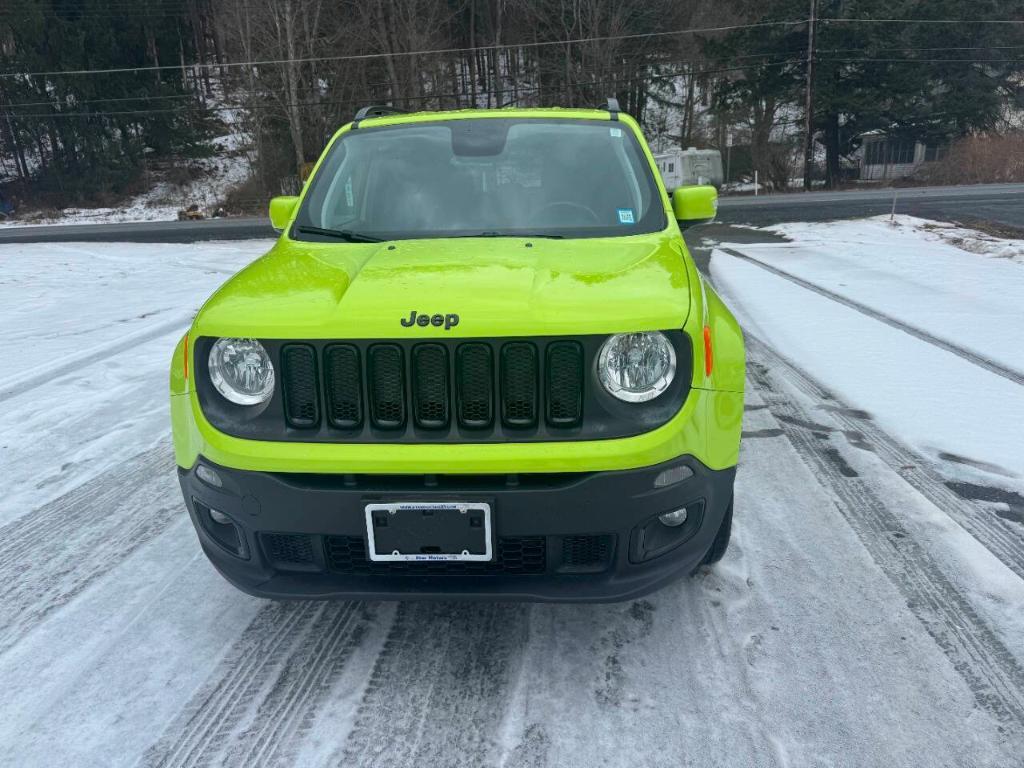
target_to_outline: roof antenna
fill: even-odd
[[[621,111],[617,98],[613,97],[608,97],[604,107],[610,114],[612,120],[618,120],[618,116]]]

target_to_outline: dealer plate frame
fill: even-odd
[[[365,520],[367,535],[367,555],[372,562],[492,562],[494,558],[492,511],[491,503],[483,502],[426,502],[412,500],[400,502],[371,503],[365,504]],[[425,510],[456,510],[464,514],[472,510],[481,510],[484,514],[485,553],[481,554],[472,554],[465,550],[461,553],[399,553],[377,554],[376,549],[372,516],[374,512],[381,511],[391,512]]]

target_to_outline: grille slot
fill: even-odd
[[[538,409],[538,364],[536,348],[532,344],[525,342],[513,342],[504,345],[501,350],[502,418],[505,425],[516,428],[529,428],[536,426]]]
[[[490,346],[480,343],[467,343],[459,346],[456,353],[456,369],[458,393],[458,419],[460,426],[473,429],[489,428],[493,421],[493,354]]]
[[[412,353],[413,409],[416,426],[425,429],[447,429],[449,422],[449,411],[450,395],[448,353],[444,347],[438,344],[423,344],[415,346]]]
[[[340,429],[358,429],[362,424],[362,415],[363,411],[360,358],[358,349],[350,345],[331,345],[325,349],[324,360],[327,419],[331,426]]]
[[[402,349],[396,345],[379,344],[370,347],[368,356],[371,417],[375,426],[382,429],[398,429],[404,426],[406,418],[405,395],[405,378]]]
[[[581,422],[582,414],[583,374],[583,349],[577,342],[561,341],[549,344],[546,351],[547,409],[546,415],[549,425],[559,427],[575,427]]]
[[[272,534],[263,533],[261,538],[265,552],[269,560],[274,563],[292,565],[311,565],[314,561],[313,549],[310,536],[299,534]]]
[[[286,420],[291,427],[306,429],[316,427],[319,423],[319,401],[317,389],[316,354],[311,346],[290,343],[282,348],[281,355],[283,374],[283,391]]]
[[[546,569],[546,538],[541,536],[529,537],[503,537],[498,539],[495,559],[490,562],[374,562],[368,559],[365,542],[361,537],[347,536],[327,536],[325,543],[325,552],[329,569],[335,573],[362,575],[450,575],[454,576],[507,575],[527,575],[544,573]]]

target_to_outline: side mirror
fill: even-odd
[[[716,217],[718,205],[718,199],[717,190],[712,186],[683,186],[674,190],[672,194],[672,205],[675,217],[682,229],[712,222]]]
[[[269,207],[269,214],[272,226],[276,231],[280,232],[284,230],[290,220],[299,199],[297,196],[279,196],[271,199]]]

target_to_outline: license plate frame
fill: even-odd
[[[429,502],[413,500],[402,501],[366,503],[365,508],[365,520],[367,536],[367,551],[369,559],[374,562],[490,562],[494,559],[492,508],[490,503],[474,501]],[[401,524],[414,532],[402,531],[407,537],[416,535],[416,528],[429,529],[429,523],[422,522],[425,517],[447,518],[443,524],[453,528],[454,533],[447,533],[448,537],[458,538],[457,528],[465,519],[465,531],[473,530],[471,520],[479,520],[481,516],[484,552],[475,554],[465,547],[459,552],[443,552],[403,551],[395,549],[378,553],[378,538],[375,534],[375,515],[386,514],[388,521],[399,521],[402,514]],[[395,537],[388,531],[389,541],[393,541]],[[418,511],[419,519],[413,517]],[[431,546],[424,543],[420,546]]]

